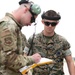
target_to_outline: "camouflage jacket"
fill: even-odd
[[[21,29],[22,28],[20,24],[16,21],[12,15],[8,13],[6,13],[6,16],[2,19],[0,21],[0,72],[1,74],[0,75],[2,74],[3,75],[20,75],[20,73],[17,73],[19,69],[26,65],[30,63],[33,63],[33,61],[30,56],[26,57],[28,56],[25,57],[22,55],[24,47],[25,47],[25,43],[26,39],[24,35],[22,34]],[[9,71],[10,69],[10,72],[7,71],[7,67]],[[15,71],[12,71],[13,70]]]
[[[39,52],[43,54],[44,56],[45,57],[51,59],[53,59],[56,63],[51,65],[47,65],[38,67],[34,69],[34,73],[32,74],[37,75],[43,75],[41,74],[46,75],[63,75],[64,74],[63,69],[63,60],[65,57],[66,56],[71,54],[71,51],[68,49],[70,49],[70,45],[67,40],[63,37],[55,33],[54,36],[50,37],[44,36],[42,32],[40,33],[39,33],[36,35],[35,36],[33,40],[33,45],[31,50],[30,51],[30,55],[34,53]],[[28,41],[29,41],[30,44],[32,44],[31,41],[32,41],[32,37],[30,37]]]

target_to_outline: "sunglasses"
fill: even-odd
[[[35,22],[35,17],[34,16],[35,14],[30,10],[29,10],[32,15],[30,23],[31,21],[31,23]],[[25,4],[24,6],[27,8],[27,6]]]
[[[33,15],[31,18],[31,23],[35,22],[35,17]]]
[[[56,26],[57,24],[57,22],[45,22],[43,23],[47,26],[51,25],[52,26]]]
[[[30,12],[32,15],[31,19],[31,23],[35,22],[35,18],[33,13],[30,11]]]
[[[37,14],[35,14],[30,10],[29,10],[32,15],[31,19],[31,23],[35,22],[35,17],[33,17]]]

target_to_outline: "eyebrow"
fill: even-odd
[[[26,5],[23,6],[26,7],[28,9]]]

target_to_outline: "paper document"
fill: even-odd
[[[46,64],[51,62],[52,64],[53,62],[53,60],[51,59],[45,58],[41,58],[40,62],[36,63],[40,65],[41,64],[46,63]]]
[[[22,74],[24,74],[29,71],[29,70],[41,65],[49,64],[53,64],[55,62],[53,60],[46,58],[41,58],[40,62],[36,63],[33,64],[29,66],[25,66],[19,70]]]

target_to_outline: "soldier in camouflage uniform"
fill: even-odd
[[[30,50],[30,54],[29,52],[30,56],[31,54],[39,52],[43,54],[44,56],[45,57],[51,59],[52,59],[57,63],[48,65],[40,66],[34,69],[33,74],[34,75],[64,75],[63,66],[63,61],[64,57],[67,63],[70,75],[75,75],[74,63],[72,59],[70,48],[70,45],[68,41],[62,36],[58,34],[54,31],[56,27],[59,22],[59,21],[61,18],[61,17],[58,13],[53,10],[49,10],[47,11],[44,13],[43,13],[41,17],[42,17],[42,22],[44,26],[44,30],[40,33],[39,33],[34,36],[34,40],[33,37],[30,37],[28,41],[29,41],[30,44],[32,44],[32,47],[29,47],[32,49],[29,49],[28,50],[29,45],[28,44],[24,51],[25,53],[29,53],[27,52]],[[33,39],[33,43],[32,41]]]
[[[33,56],[23,56],[23,50],[26,44],[25,45],[26,40],[25,36],[22,34],[21,30],[23,26],[26,26],[31,25],[32,22],[35,22],[35,20],[38,15],[39,13],[40,15],[41,10],[39,6],[38,5],[33,3],[33,4],[27,0],[22,0],[19,2],[20,6],[18,9],[11,13],[6,13],[5,17],[4,18],[0,20],[0,75],[22,75],[19,71],[19,69],[25,66],[26,65],[27,65],[31,64],[35,62],[35,63],[39,62],[41,58],[40,54],[37,53],[32,55]]]

